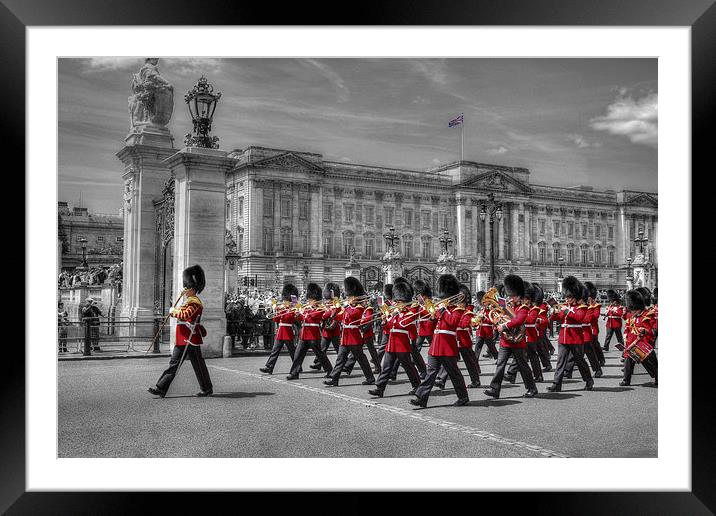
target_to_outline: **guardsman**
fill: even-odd
[[[584,308],[585,312],[584,318],[582,324],[584,353],[592,370],[593,378],[600,378],[603,374],[601,367],[600,362],[592,344],[592,326],[591,319],[593,315],[593,311],[588,304],[589,295],[589,291],[586,285],[582,284],[582,293],[578,301],[578,306]],[[565,372],[565,378],[571,378],[572,376],[575,363],[572,356],[568,360]]]
[[[426,375],[416,390],[415,394],[416,398],[410,400],[410,404],[425,408],[427,405],[428,399],[437,377],[440,367],[444,366],[447,371],[458,397],[455,406],[462,406],[470,402],[465,382],[457,363],[458,348],[457,339],[457,328],[464,314],[464,309],[459,308],[457,304],[461,295],[458,281],[453,274],[443,274],[438,279],[438,293],[442,300],[436,304],[437,311],[432,315],[436,320],[433,339],[429,348]]]
[[[68,313],[64,309],[64,305],[62,302],[58,302],[58,334],[59,352],[68,352],[67,345],[67,328],[69,325]]]
[[[298,379],[302,364],[309,347],[313,351],[319,361],[326,372],[330,373],[332,366],[330,361],[322,350],[321,345],[321,323],[325,310],[317,306],[317,302],[322,298],[322,292],[320,286],[315,283],[308,283],[306,291],[307,305],[303,306],[298,312],[297,319],[302,322],[301,326],[298,344],[293,357],[293,363],[289,374],[285,379],[292,380]]]
[[[538,296],[539,287],[526,283],[525,288],[525,293],[523,299],[528,308],[528,312],[525,321],[525,337],[527,345],[526,353],[530,364],[535,382],[543,382],[544,380],[540,363],[537,347],[539,339],[539,328],[543,323],[542,319],[547,317],[542,314],[542,310],[536,303]],[[515,381],[518,367],[515,359],[513,359],[504,377],[513,384]]]
[[[435,320],[430,317],[430,314],[422,309],[417,317],[418,335],[414,343],[412,357],[422,380],[426,373],[426,365],[421,353],[421,351],[426,342],[429,347],[432,340],[435,324]],[[432,303],[432,290],[429,284],[423,280],[417,279],[413,285],[415,293],[418,298],[422,298],[423,303]]]
[[[371,300],[364,310],[361,322],[361,334],[374,366],[374,373],[377,374],[380,372],[381,362],[374,344],[375,337],[374,328],[374,319],[375,311]]]
[[[626,314],[626,310],[621,304],[619,297],[616,291],[611,289],[607,291],[607,297],[609,304],[606,309],[603,317],[606,319],[606,335],[603,351],[609,351],[609,345],[613,336],[616,336],[617,342],[623,346],[624,344],[622,333],[622,321]]]
[[[394,363],[399,363],[405,370],[413,388],[410,394],[414,394],[414,390],[420,385],[420,378],[411,357],[413,338],[416,332],[415,326],[415,313],[409,308],[413,297],[413,290],[411,285],[405,282],[397,282],[393,288],[393,300],[396,305],[395,311],[387,316],[383,326],[389,333],[389,339],[386,346],[380,373],[376,382],[376,387],[368,392],[370,395],[382,398],[386,386],[390,378]]]
[[[601,345],[598,340],[599,328],[599,319],[601,315],[601,305],[597,299],[597,291],[596,286],[591,282],[587,281],[583,284],[587,287],[589,294],[588,303],[589,305],[591,326],[592,342],[592,348],[598,360],[601,367],[605,366],[605,357]]]
[[[205,288],[205,275],[203,270],[198,264],[184,269],[183,274],[184,302],[181,307],[171,309],[169,314],[177,319],[175,345],[170,360],[169,367],[164,371],[154,387],[147,388],[149,392],[164,398],[183,360],[188,356],[193,368],[201,390],[196,396],[203,397],[213,395],[213,386],[200,347],[206,334],[206,330],[200,323],[203,307],[198,295]]]
[[[548,305],[544,299],[544,290],[536,283],[532,283],[536,290],[536,295],[535,304],[540,310],[538,316],[539,322],[537,328],[538,333],[537,352],[544,372],[548,372],[552,370],[551,361],[550,342],[547,333],[548,329],[551,325],[548,314],[549,310]]]
[[[377,349],[379,359],[381,364],[385,352],[385,348],[389,340],[389,331],[384,325],[381,330],[380,340],[379,345]],[[383,303],[386,307],[390,308],[392,306],[393,294],[393,284],[389,283],[384,285],[383,290]]]
[[[583,297],[583,285],[573,276],[566,276],[562,283],[562,292],[565,298],[565,304],[555,310],[551,317],[552,320],[559,322],[558,357],[553,383],[547,390],[554,392],[561,391],[562,382],[569,357],[573,357],[583,379],[586,383],[585,390],[592,390],[594,383],[588,366],[584,359],[584,334],[582,325],[586,314],[586,306],[577,304],[578,298]]]
[[[525,283],[519,275],[510,274],[504,277],[504,285],[505,295],[509,298],[509,302],[513,309],[514,316],[507,322],[499,324],[497,329],[500,334],[500,343],[495,374],[488,389],[483,393],[496,399],[499,398],[502,383],[508,359],[513,356],[527,391],[522,396],[529,398],[535,397],[538,393],[533,374],[528,365],[526,352],[527,344],[524,336],[519,340],[515,342],[507,340],[503,332],[524,326],[530,307],[524,302],[525,290]]]
[[[285,345],[288,349],[292,361],[295,353],[294,337],[295,339],[294,326],[296,319],[295,308],[290,304],[298,298],[299,293],[296,286],[288,282],[282,289],[281,294],[282,303],[277,305],[272,319],[277,325],[277,329],[274,344],[265,366],[259,369],[264,373],[272,374],[275,365],[279,355]]]
[[[341,341],[335,365],[328,377],[323,383],[330,386],[338,386],[340,377],[349,355],[354,356],[365,376],[366,380],[361,383],[365,385],[373,385],[376,381],[367,358],[362,350],[363,340],[360,329],[360,325],[365,308],[364,304],[368,301],[363,285],[357,278],[351,276],[344,279],[344,288],[347,298],[348,305],[339,309],[334,309],[334,318],[342,323]]]
[[[483,357],[497,359],[498,353],[495,344],[494,326],[487,316],[490,309],[482,304],[482,300],[485,294],[485,291],[479,291],[475,297],[476,303],[481,307],[478,313],[479,321],[476,328],[476,336],[475,353],[478,358],[484,345],[487,345],[487,350]]]
[[[340,329],[340,322],[336,321],[332,316],[332,310],[325,310],[322,315],[321,342],[321,350],[326,356],[330,345],[337,354],[339,348],[341,327]],[[335,304],[340,302],[340,285],[329,281],[324,287],[323,292],[323,296],[324,304]],[[322,367],[321,362],[316,355],[313,363],[310,368],[319,371]]]
[[[619,383],[621,387],[630,385],[633,369],[636,363],[628,351],[631,346],[642,345],[641,349],[650,350],[649,354],[641,363],[654,380],[654,386],[658,385],[658,363],[656,353],[653,347],[655,337],[652,324],[653,320],[648,313],[647,307],[643,297],[638,289],[626,292],[626,303],[630,316],[626,323],[626,345],[623,355],[625,360],[623,381]]]
[[[472,383],[467,386],[469,388],[476,388],[481,386],[480,377],[481,371],[477,357],[472,347],[472,321],[475,316],[474,307],[471,303],[472,297],[469,288],[465,284],[460,284],[460,291],[465,297],[456,305],[464,310],[464,314],[457,328],[458,346],[458,350],[459,356],[463,359]],[[440,389],[444,388],[447,377],[447,371],[442,366],[435,383]]]

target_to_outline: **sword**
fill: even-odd
[[[169,318],[170,314],[168,313],[164,319],[160,327],[150,343],[150,345],[145,352],[146,353],[150,351],[154,345],[156,340],[161,333]],[[176,300],[172,306],[170,310],[176,307],[176,306],[180,300],[184,295],[187,289],[182,289],[182,290]]]

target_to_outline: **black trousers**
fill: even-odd
[[[282,350],[284,345],[287,347],[292,360],[295,354],[296,349],[293,340],[281,340],[275,339],[274,344],[265,366],[272,373],[279,355]]]
[[[178,369],[182,362],[182,355],[184,355],[184,361],[188,357],[192,365],[201,390],[206,391],[212,390],[213,388],[209,373],[202,354],[200,346],[186,345],[188,346],[175,346],[170,357],[169,367],[163,372],[156,384],[157,388],[162,391],[166,392],[174,379]]]
[[[330,345],[332,345],[335,352],[337,353],[339,348],[340,340],[340,336],[334,336],[329,338],[322,336],[320,343],[321,349],[325,356],[328,351]],[[320,364],[320,361],[317,355],[314,359],[314,364]]]
[[[488,352],[493,358],[497,358],[498,352],[495,343],[496,338],[482,337],[478,336],[476,340],[475,353],[478,358],[481,356],[482,349],[484,345],[487,345]]]
[[[367,358],[364,353],[361,345],[352,345],[348,346],[340,345],[335,365],[330,374],[330,378],[337,383],[350,355],[355,358],[367,380],[374,381],[375,379],[374,375]]]
[[[378,358],[379,358],[381,365],[384,356],[385,350],[385,346],[386,348],[389,338],[389,334],[384,333],[380,332],[379,344],[377,347]]]
[[[428,348],[432,341],[433,336],[431,335],[429,336],[418,336],[416,340],[412,344],[412,350],[411,355],[414,363],[421,376],[425,376],[427,368],[425,361],[421,353],[423,346],[427,343]]]
[[[618,343],[624,345],[624,343],[621,328],[607,328],[604,346],[604,350],[609,351],[609,345],[614,334]]]
[[[595,352],[596,357],[600,364],[605,363],[605,357],[600,343],[598,339],[598,334],[593,334],[592,341],[592,347],[594,354]]]
[[[543,381],[543,376],[538,353],[538,342],[528,342],[527,345],[526,354],[532,371],[533,377],[535,381]],[[514,357],[507,370],[506,377],[515,378],[518,370],[517,360]]]
[[[472,384],[480,384],[480,376],[481,371],[477,357],[472,348],[458,347],[458,351],[460,355],[465,363]],[[445,385],[448,375],[447,371],[442,365],[438,374],[437,380]]]
[[[416,368],[411,359],[411,353],[406,352],[402,353],[385,352],[381,366],[381,371],[376,381],[376,387],[383,392],[391,376],[391,372],[395,364],[401,365],[406,372],[413,388],[417,388],[420,383],[420,379]]]
[[[290,371],[290,375],[298,376],[300,372],[302,364],[309,348],[313,351],[319,361],[326,372],[328,373],[333,369],[330,361],[322,350],[320,344],[321,340],[314,340],[306,341],[300,339],[293,355],[293,362]]]
[[[558,355],[555,373],[553,383],[556,387],[561,387],[569,357],[573,358],[574,362],[577,366],[584,381],[588,383],[592,382],[592,377],[588,366],[584,358],[584,348],[583,344],[558,344]]]
[[[537,351],[539,359],[543,367],[547,367],[550,366],[549,340],[545,332],[537,343]]]
[[[658,380],[658,360],[655,352],[652,352],[641,364],[650,376],[656,380]],[[623,379],[625,383],[630,384],[635,362],[632,358],[626,358],[624,364],[624,372]]]
[[[601,370],[601,366],[598,358],[594,349],[592,342],[587,342],[583,344],[584,356],[585,354],[592,370],[595,374],[596,372]],[[572,375],[575,363],[574,356],[575,355],[571,355],[567,362],[566,371],[568,375]]]
[[[428,357],[426,374],[420,384],[417,388],[415,394],[419,399],[427,401],[434,385],[441,366],[445,368],[450,378],[455,390],[458,399],[468,399],[468,394],[466,384],[457,364],[457,356],[435,356],[429,355]]]
[[[381,363],[382,359],[382,355],[379,355],[374,344],[374,337],[366,338],[364,343],[369,353],[375,369],[376,371],[380,371]],[[356,359],[354,355],[348,358],[348,359],[344,368],[346,374],[350,374],[354,368],[356,363]]]
[[[514,357],[525,387],[530,391],[536,391],[536,386],[532,374],[527,362],[526,350],[522,348],[511,348],[501,346],[498,355],[495,374],[489,386],[499,395],[507,364],[508,358]]]

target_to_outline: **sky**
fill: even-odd
[[[461,127],[448,128],[449,120],[464,113],[464,160],[529,168],[531,183],[561,186],[589,185],[599,189],[632,189],[657,192],[657,59],[265,59],[168,58],[159,60],[159,71],[175,88],[174,116],[168,126],[179,149],[192,124],[182,97],[203,73],[222,95],[215,113],[212,133],[225,151],[253,145],[319,153],[327,160],[424,170],[460,159]],[[144,58],[59,58],[59,113],[58,200],[84,206],[92,212],[117,213],[122,203],[122,164],[116,157],[130,128],[127,104],[132,76],[143,64]]]

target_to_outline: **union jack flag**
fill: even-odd
[[[463,124],[464,120],[463,119],[463,114],[462,114],[457,117],[449,121],[448,126],[450,128],[459,125]]]

